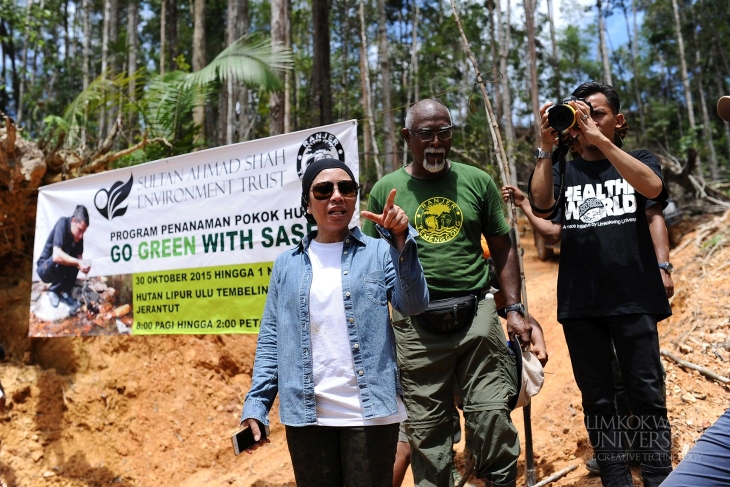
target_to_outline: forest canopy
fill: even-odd
[[[411,0],[193,0],[189,2],[117,0],[0,0],[0,110],[9,116],[25,138],[48,150],[73,149],[124,151],[120,157],[106,160],[106,167],[134,164],[162,157],[350,119],[359,119],[362,179],[366,190],[381,175],[406,164],[408,155],[399,133],[408,106],[421,98],[437,97],[451,109],[455,125],[452,158],[484,168],[496,176],[494,151],[475,73],[465,52],[449,1]],[[645,147],[682,165],[688,153],[697,153],[694,172],[701,181],[716,182],[727,178],[730,156],[730,125],[719,118],[714,108],[719,97],[730,93],[730,3],[699,0],[563,0],[556,9],[551,0],[456,2],[464,29],[491,98],[515,181],[526,182],[536,144],[533,122],[537,106],[566,96],[582,81],[597,80],[611,84],[618,90],[630,129],[624,148]]]

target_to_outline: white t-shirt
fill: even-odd
[[[400,397],[396,397],[398,410],[395,415],[373,419],[365,419],[351,351],[343,299],[341,269],[343,242],[327,244],[311,241],[309,249],[309,254],[312,265],[313,277],[310,293],[309,308],[314,385],[318,426],[358,426],[391,424],[405,420],[407,416]]]

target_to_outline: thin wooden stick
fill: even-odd
[[[546,478],[535,484],[533,487],[542,487],[565,476],[572,471],[576,469],[579,465],[572,465]]]
[[[486,91],[485,84],[463,28],[458,11],[456,7],[455,0],[450,0],[455,20],[461,35],[464,48],[472,64],[476,74],[477,84],[479,85],[484,103],[487,119],[503,184],[507,184],[511,181],[508,163],[498,124],[493,112],[490,100]],[[522,251],[517,223],[517,214],[512,195],[507,201],[508,211],[511,217],[510,224],[513,230],[522,287],[522,302],[526,311],[526,319],[529,320],[529,309],[527,299],[526,287]]]
[[[726,384],[730,383],[730,379],[719,375],[712,371],[706,368],[684,360],[678,357],[670,352],[666,350],[662,349],[660,354],[671,359],[678,364],[683,367],[699,371],[702,374],[708,377],[723,383]]]
[[[485,106],[485,110],[503,184],[508,184],[511,180],[509,167],[498,124],[493,112],[490,100],[486,91],[485,84],[463,28],[457,8],[454,0],[450,0],[453,12],[462,40],[464,48],[473,66]],[[528,324],[530,317],[528,303],[522,250],[517,222],[517,214],[513,194],[507,199],[507,205],[510,216],[511,233],[513,237],[513,249],[516,253],[521,282],[522,303],[525,309],[525,319]],[[526,485],[530,487],[534,484],[536,471],[535,470],[530,429],[530,407],[524,407],[523,411],[526,441],[525,454],[526,472]]]

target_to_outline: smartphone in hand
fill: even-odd
[[[240,430],[232,435],[231,438],[235,455],[239,455],[239,454],[255,445],[257,443],[254,439],[253,433],[248,425],[246,425]],[[263,425],[259,424],[261,435],[260,441],[268,437],[270,433],[269,426],[267,425]]]

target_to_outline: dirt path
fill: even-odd
[[[558,256],[547,262],[539,261],[530,235],[526,235],[521,239],[526,251],[524,259],[530,313],[536,318],[543,328],[549,353],[549,361],[545,369],[546,377],[543,389],[532,401],[531,412],[531,422],[533,434],[533,447],[536,469],[536,477],[538,481],[575,463],[579,467],[559,482],[551,485],[582,486],[602,485],[597,477],[590,475],[582,464],[593,453],[587,442],[579,391],[573,377],[571,364],[561,326],[557,321],[556,286],[557,282]],[[513,411],[512,417],[519,430],[523,451],[520,464],[520,476],[524,470],[524,427],[522,410]]]
[[[4,323],[0,330],[0,340],[8,349],[10,359],[0,365],[0,379],[9,397],[7,406],[0,410],[0,474],[9,486],[117,486],[208,487],[229,486],[282,487],[295,485],[284,434],[274,405],[271,444],[252,455],[233,456],[229,437],[237,424],[243,397],[249,386],[256,336],[176,336],[27,339],[30,264],[21,264],[0,277],[0,307]],[[662,346],[722,375],[730,376],[730,356],[726,343],[730,330],[730,279],[726,272],[730,259],[726,221],[695,229],[702,222],[692,222],[692,233],[680,236],[680,245],[671,258],[676,267],[674,316],[659,325]],[[600,486],[597,477],[589,476],[582,463],[589,454],[579,398],[560,325],[555,322],[555,290],[557,262],[538,262],[529,236],[523,237],[530,310],[545,330],[549,353],[545,387],[532,403],[532,429],[538,480],[573,464],[580,466],[553,486]],[[729,405],[727,388],[666,362],[668,407],[673,430],[674,454],[678,460],[702,433]],[[524,444],[521,409],[512,414]],[[520,460],[520,475],[523,480],[524,460]],[[410,474],[404,485],[413,486]]]

